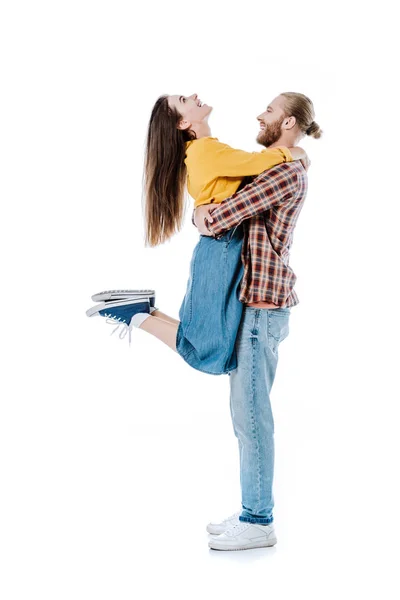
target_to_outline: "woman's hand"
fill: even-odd
[[[300,147],[293,147],[288,149],[290,150],[294,161],[295,160],[300,160],[302,164],[306,171],[307,171],[311,163],[311,162],[306,152]]]
[[[216,207],[212,204],[203,205],[199,206],[195,209],[194,217],[194,221],[200,233],[200,234],[213,237],[213,235],[207,228],[204,220],[207,219],[210,223],[214,221],[210,213],[210,207]]]
[[[311,164],[311,160],[309,158],[307,154],[306,153],[305,158],[301,159],[301,161],[300,161],[307,172],[308,169]]]

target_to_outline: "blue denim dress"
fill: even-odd
[[[176,350],[190,366],[205,373],[217,375],[229,373],[237,368],[237,359],[235,343],[245,305],[239,301],[240,286],[244,270],[241,259],[241,253],[243,241],[243,226],[239,225],[218,239],[212,237],[201,235],[198,243],[195,247],[190,265],[190,272],[185,296],[179,311],[180,323],[178,327],[176,342]]]

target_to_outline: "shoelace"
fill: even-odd
[[[119,334],[120,339],[123,339],[129,332],[129,347],[131,344],[131,333],[133,325],[132,322],[128,325],[125,321],[121,321],[120,317],[117,318],[112,316],[111,314],[106,314],[106,323],[108,324],[115,325],[117,322],[117,327],[112,331],[111,336],[121,327]]]
[[[240,533],[248,527],[249,523],[247,522],[241,522],[238,524],[236,524],[231,527],[227,530],[225,532],[226,535],[233,536],[239,535]]]

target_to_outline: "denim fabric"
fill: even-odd
[[[260,309],[245,306],[236,342],[238,368],[230,374],[230,407],[234,433],[238,439],[240,463],[240,479],[242,495],[242,512],[239,519],[250,523],[268,524],[273,522],[273,510],[274,502],[272,490],[274,469],[274,423],[270,400],[270,395],[277,368],[279,344],[288,336],[290,308],[268,309]]]
[[[179,315],[180,323],[178,327],[176,342],[176,350],[190,366],[205,373],[217,375],[229,373],[237,368],[237,359],[235,345],[236,337],[240,324],[244,306],[239,300],[240,286],[244,270],[241,259],[241,254],[243,239],[243,226],[241,225],[232,229],[218,239],[208,236],[201,235],[199,241],[194,250],[190,265],[190,272],[185,297],[180,308]]]

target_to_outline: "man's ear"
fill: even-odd
[[[296,124],[296,118],[293,116],[291,116],[284,119],[282,126],[283,124],[284,129],[289,130],[293,128]]]
[[[181,130],[185,130],[189,128],[191,125],[192,124],[188,121],[183,119],[181,120],[180,120],[177,127]]]

